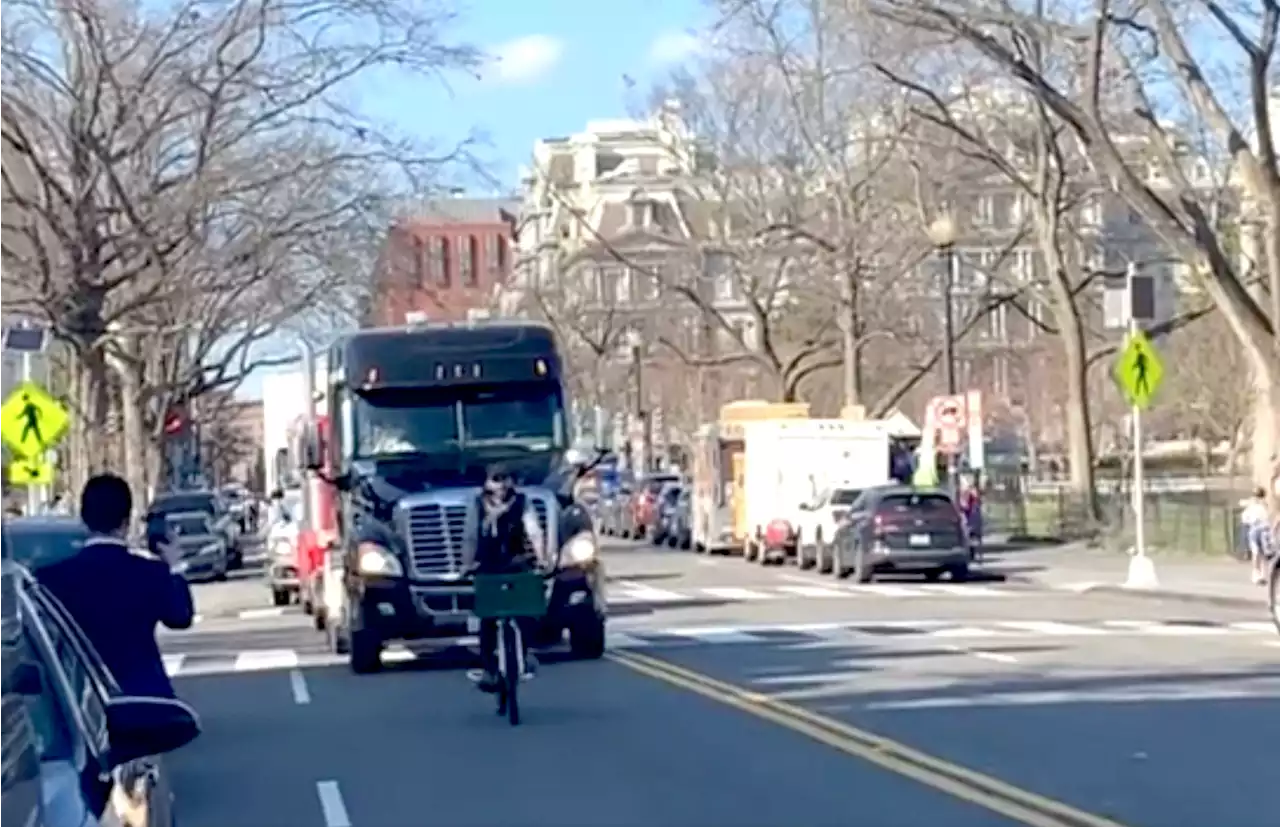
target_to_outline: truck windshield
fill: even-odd
[[[353,425],[357,457],[367,457],[463,450],[475,446],[508,446],[534,451],[562,449],[565,443],[562,401],[558,390],[541,383],[468,391],[460,400],[453,391],[450,398],[441,398],[441,389],[395,388],[365,390],[355,395]]]

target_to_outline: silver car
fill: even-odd
[[[166,516],[166,529],[165,556],[173,568],[189,580],[208,578],[225,581],[230,564],[230,557],[225,536],[215,528],[207,512],[193,511],[170,514]]]

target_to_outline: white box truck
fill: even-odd
[[[745,559],[765,563],[784,560],[797,552],[797,535],[804,536],[817,529],[812,518],[820,512],[806,510],[832,488],[862,489],[890,482],[892,435],[880,421],[855,421],[839,419],[810,419],[744,423],[744,483],[746,527]],[[834,526],[826,526],[823,531],[834,532]]]

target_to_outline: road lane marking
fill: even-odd
[[[701,627],[674,631],[674,636],[688,638],[701,643],[714,644],[734,644],[760,642],[758,637],[741,631],[732,627]]]
[[[808,585],[792,585],[790,586],[778,586],[778,590],[788,593],[804,597],[828,598],[831,597],[848,597],[849,593],[832,587]]]
[[[676,592],[656,588],[639,583],[623,580],[614,583],[620,593],[620,601],[633,602],[672,602],[686,600],[689,598]],[[613,603],[619,600],[610,598]]]
[[[778,699],[763,696],[659,659],[633,652],[608,654],[609,659],[638,673],[686,690],[787,728],[853,757],[858,758],[1031,827],[1121,827],[1120,823],[1020,788],[1001,780],[949,762],[901,743],[826,717]]]
[[[352,827],[346,807],[337,780],[325,780],[316,783],[317,792],[322,810],[325,823],[325,827]]]
[[[162,656],[166,675],[172,677],[178,674],[181,670],[186,658],[185,654],[166,654]]]
[[[240,611],[237,616],[239,619],[246,620],[277,617],[284,615],[288,607],[267,607],[265,608],[249,609]]]
[[[1004,628],[1028,632],[1039,635],[1057,637],[1094,636],[1107,634],[1104,630],[1073,624],[1051,621],[1004,621],[1000,626]]]
[[[295,703],[301,705],[309,704],[311,700],[309,689],[301,669],[297,668],[290,669],[289,677],[291,689]]]
[[[1017,663],[1017,658],[1006,653],[989,651],[971,648],[953,644],[949,644],[942,647],[948,651],[969,656],[982,660],[1006,665]]]
[[[728,600],[747,601],[772,600],[773,596],[766,593],[749,589],[736,587],[706,587],[698,590],[713,597]]]
[[[291,669],[300,666],[297,651],[290,649],[245,650],[237,655],[232,668],[234,672],[266,671],[272,670]]]

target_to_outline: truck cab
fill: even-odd
[[[364,330],[346,336],[329,350],[326,377],[329,418],[324,457],[318,442],[309,450],[306,465],[336,491],[334,551],[338,595],[324,597],[331,642],[358,674],[378,670],[382,651],[389,642],[451,642],[475,632],[474,586],[464,567],[479,524],[479,494],[488,467],[503,463],[537,516],[549,551],[559,563],[550,585],[549,610],[533,642],[544,647],[567,641],[576,657],[600,658],[605,646],[604,574],[590,514],[573,497],[577,470],[568,461],[569,439],[560,353],[550,328],[521,322],[473,322]]]

